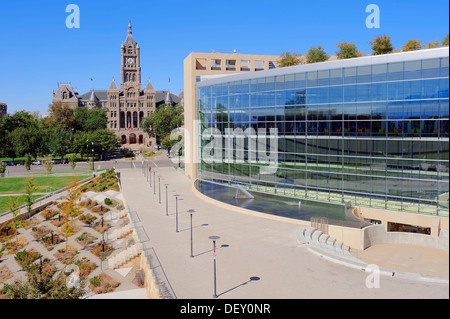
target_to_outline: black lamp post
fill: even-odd
[[[158,185],[159,189],[158,193],[159,195],[159,204],[161,204],[161,182],[160,184],[161,180],[161,176],[158,176],[158,181],[159,181]]]
[[[192,258],[194,257],[193,254],[193,235],[192,220],[192,216],[195,211],[196,210],[191,209],[187,211],[189,212],[187,213],[190,213],[190,232],[191,238],[190,236],[191,243],[190,241],[191,245],[191,253],[190,257]]]
[[[176,199],[176,232],[178,232],[178,197],[179,195],[177,194],[175,195],[174,195]]]
[[[166,216],[168,216],[168,185],[170,184],[165,184],[166,196]]]
[[[213,298],[217,298],[216,281],[216,257],[217,259],[216,250],[216,244],[215,246],[216,240],[220,239],[220,237],[218,236],[211,236],[207,238],[211,239],[213,242],[213,252],[214,270],[214,291]]]

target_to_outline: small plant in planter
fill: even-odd
[[[45,220],[49,220],[50,219],[58,214],[58,211],[50,209],[48,209],[44,210],[41,214],[43,218],[44,217]]]
[[[41,254],[33,249],[28,250],[30,251],[25,250],[17,252],[15,255],[15,259],[23,269],[27,269],[31,264],[41,256]]]
[[[91,214],[88,213],[86,214],[81,215],[78,219],[82,221],[84,224],[88,225],[95,221],[98,218],[96,217]]]
[[[55,246],[64,241],[65,240],[58,235],[59,234],[53,234],[52,232],[52,234],[42,237],[41,241],[40,241],[48,251],[51,251],[54,247]]]
[[[99,258],[105,258],[109,256],[110,256],[113,251],[113,247],[111,245],[104,243],[100,242],[100,243],[93,247],[90,251],[93,254]]]
[[[84,247],[86,247],[94,243],[97,239],[98,238],[86,232],[83,232],[80,236],[76,238],[76,241],[81,245]]]
[[[51,230],[46,226],[43,226],[37,227],[36,226],[32,228],[32,234],[36,239],[40,239],[50,233]]]
[[[66,247],[64,248],[58,249],[57,253],[54,254],[54,255],[60,262],[64,264],[68,264],[72,263],[73,259],[78,253],[78,252],[74,247],[70,245],[66,245]]]

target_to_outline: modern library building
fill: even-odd
[[[439,48],[339,60],[201,79],[197,83],[197,151],[198,160],[196,176],[200,182],[226,186],[237,186],[264,195],[342,205],[346,203],[356,206],[437,216],[448,217],[449,203],[449,47]]]

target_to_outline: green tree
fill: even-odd
[[[55,272],[53,267],[47,267],[42,269],[39,264],[33,264],[26,269],[26,281],[21,281],[17,280],[11,284],[5,283],[3,291],[8,299],[78,299],[84,296],[86,293],[87,278],[79,278],[78,284],[74,285],[67,285],[68,277],[70,274],[65,272],[64,270],[59,272],[55,277]]]
[[[52,161],[51,159],[45,159],[43,162],[43,164],[46,170],[48,176],[51,173],[52,167],[53,166]]]
[[[28,173],[30,171],[32,162],[32,156],[28,153],[26,154],[25,155],[25,161],[24,165]]]
[[[88,134],[87,139],[87,143],[92,151],[92,146],[94,150],[94,155],[103,153],[105,151],[110,150],[116,147],[120,146],[120,142],[117,136],[111,131],[107,129],[98,129]]]
[[[372,41],[368,41],[371,45],[372,51],[372,55],[380,55],[385,54],[392,53],[393,49],[391,41],[391,37],[384,35],[382,36],[378,36]]]
[[[46,120],[48,127],[59,128],[68,131],[72,130],[75,126],[75,119],[74,110],[66,104],[62,105],[64,104],[57,102],[52,105],[50,105],[49,110],[49,116]]]
[[[283,67],[294,66],[300,64],[301,64],[301,55],[300,53],[292,52],[283,52],[280,56],[277,62],[278,67]]]
[[[403,46],[402,49],[403,52],[410,51],[414,51],[419,50],[424,47],[423,46],[420,39],[416,39],[412,40],[408,40]]]
[[[437,48],[441,46],[441,44],[438,40],[437,37],[434,41],[430,41],[427,43],[427,47],[428,49],[433,48]]]
[[[107,129],[107,117],[106,110],[97,108],[90,109],[85,107],[80,107],[75,109],[74,113],[75,121],[75,130],[90,132],[94,131],[98,129]]]
[[[32,155],[36,159],[39,151],[41,147],[41,141],[42,135],[36,127],[18,127],[8,134],[13,145],[14,153],[18,156],[23,156],[28,153]]]
[[[33,202],[32,195],[37,191],[37,187],[35,185],[35,179],[30,177],[28,177],[25,182],[25,195],[23,195],[25,200],[26,205],[28,214],[28,218],[30,218],[31,206],[32,208]]]
[[[346,59],[350,58],[361,57],[362,53],[356,48],[356,44],[350,43],[348,43],[344,41],[345,42],[338,42],[335,46],[340,49],[336,52],[336,54],[338,59]]]
[[[449,34],[447,34],[444,38],[441,44],[441,46],[449,46]]]
[[[68,131],[60,128],[55,128],[50,131],[49,136],[50,134],[50,139],[48,142],[48,150],[55,156],[59,156],[63,160],[64,156],[72,150],[72,143],[74,138],[72,131]]]
[[[162,140],[168,135],[170,134],[173,129],[183,126],[184,117],[183,113],[184,111],[182,106],[173,107],[169,105],[162,105],[153,113],[148,117],[144,119],[144,129],[150,136],[154,137],[158,136]]]
[[[329,57],[324,50],[324,48],[320,45],[316,47],[311,47],[308,52],[306,56],[306,62],[309,63],[314,63],[327,61]]]
[[[18,197],[15,197],[9,196],[7,204],[7,206],[10,212],[13,216],[13,218],[10,224],[10,228],[13,230],[15,238],[17,242],[17,235],[16,230],[25,226],[25,222],[21,220],[17,220],[17,217],[19,213],[19,208],[18,210],[19,205],[19,201]]]
[[[76,154],[72,154],[69,158],[69,162],[72,170],[74,170],[76,166],[77,161],[77,157]]]

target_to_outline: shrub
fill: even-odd
[[[91,284],[95,287],[99,287],[100,286],[102,282],[102,278],[99,276],[95,276],[93,277],[89,280]]]
[[[112,203],[111,199],[107,198],[105,198],[104,202],[106,203],[104,204],[111,205]]]

